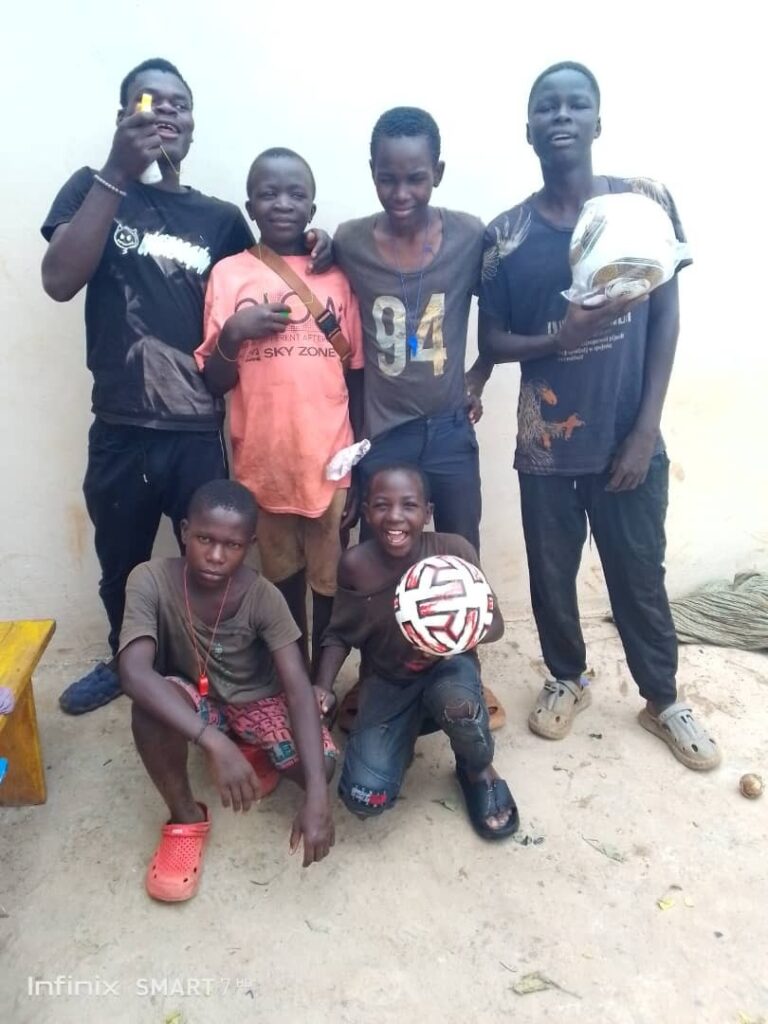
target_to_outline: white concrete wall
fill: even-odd
[[[311,2],[279,4],[190,1],[164,6],[140,0],[118,5],[95,0],[73,0],[68,5],[13,4],[4,16],[2,61],[3,137],[0,275],[4,337],[0,401],[0,618],[54,616],[72,646],[102,644],[106,630],[96,592],[98,570],[80,488],[84,469],[90,381],[84,366],[82,297],[60,307],[43,295],[38,266],[45,246],[37,230],[58,187],[77,166],[102,163],[109,149],[120,78],[139,60],[160,54],[177,63],[194,88],[197,127],[184,178],[203,190],[240,203],[251,157],[269,145],[289,145],[304,154],[314,167],[319,187],[317,223],[331,230],[342,219],[371,212],[376,202],[367,169],[367,143],[374,120],[385,108],[404,103],[425,106],[442,128],[447,174],[435,200],[488,219],[539,186],[538,165],[524,138],[526,94],[536,72],[557,59],[579,59],[593,68],[603,88],[603,137],[595,147],[596,171],[656,176],[671,186],[693,246],[696,264],[682,276],[683,332],[664,428],[674,465],[669,522],[669,584],[675,594],[710,578],[751,567],[768,568],[768,487],[765,470],[766,331],[764,321],[766,215],[760,162],[765,126],[760,33],[747,3],[717,5],[718,16],[655,1],[629,7],[598,2],[580,8],[562,0],[543,5],[500,3],[450,4]],[[512,367],[498,369],[487,391],[486,416],[480,426],[485,488],[484,557],[510,616],[527,610],[527,585],[514,475],[510,469],[518,372]],[[585,608],[604,604],[599,572],[590,556],[582,573]],[[167,529],[159,543],[171,551]]]

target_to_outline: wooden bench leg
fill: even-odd
[[[5,778],[0,785],[0,806],[42,805],[46,800],[46,785],[41,753],[32,684],[31,680],[26,686],[12,713],[7,719],[0,735],[0,755],[8,759],[8,770]]]

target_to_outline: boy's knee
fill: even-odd
[[[371,788],[354,781],[348,782],[342,777],[339,787],[339,795],[342,801],[349,811],[359,817],[372,817],[377,816],[392,807],[397,797],[397,793],[384,788],[380,789]]]
[[[454,724],[471,724],[479,719],[481,709],[479,702],[464,699],[451,701],[446,704],[443,711],[444,718],[447,723]]]

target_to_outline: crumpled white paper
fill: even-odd
[[[336,453],[327,464],[325,474],[327,481],[337,481],[343,479],[360,460],[367,454],[371,447],[371,443],[367,438],[343,449]]]

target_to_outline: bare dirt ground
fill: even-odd
[[[163,818],[163,807],[148,783],[131,742],[127,699],[77,720],[65,717],[55,705],[59,691],[89,663],[55,639],[35,678],[50,797],[43,808],[0,809],[0,1020],[14,1024],[118,1021],[160,1024],[255,1021],[267,1024],[446,1024],[559,1021],[568,1024],[763,1024],[768,1018],[768,796],[749,802],[738,793],[738,778],[749,769],[768,775],[768,658],[737,651],[682,647],[680,683],[721,742],[726,759],[719,771],[703,776],[688,771],[634,721],[640,704],[611,625],[595,619],[586,626],[595,681],[593,707],[578,718],[570,738],[553,744],[530,735],[524,720],[544,676],[531,622],[511,623],[505,639],[484,653],[485,678],[507,706],[508,724],[497,736],[497,766],[510,782],[521,809],[520,839],[493,846],[477,838],[467,824],[447,742],[440,736],[422,739],[399,806],[378,820],[359,823],[337,803],[337,844],[330,859],[306,871],[287,854],[288,834],[298,795],[287,782],[256,810],[240,818],[220,808],[199,753],[190,757],[197,794],[212,806],[214,823],[199,896],[187,905],[153,904],[143,891],[143,875]],[[518,994],[529,986],[535,973],[540,991]]]

